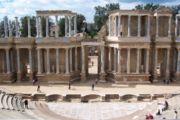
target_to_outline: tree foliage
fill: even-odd
[[[149,3],[145,5],[142,4],[135,6],[135,10],[149,10],[153,11],[159,7],[161,6],[158,4]]]

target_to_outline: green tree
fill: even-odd
[[[158,8],[159,7],[161,6],[158,4],[149,3],[145,5],[142,4],[135,6],[135,10],[152,10],[152,11]]]
[[[0,24],[0,37],[3,37],[4,35],[4,21],[1,21]]]
[[[180,11],[180,5],[174,5],[176,6],[171,6],[173,16],[174,20],[177,13],[178,14]]]

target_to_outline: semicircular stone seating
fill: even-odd
[[[54,94],[46,96],[46,101],[49,102],[59,102],[63,101],[63,96],[58,94]]]
[[[7,104],[7,100],[8,94],[7,96],[5,92],[3,92],[3,95],[1,100],[3,107],[3,109],[9,109]]]
[[[12,95],[8,95],[7,102],[7,104],[10,110],[13,110],[13,107],[11,102],[13,98],[13,96]]]
[[[0,108],[3,109],[3,106],[1,101],[3,94],[1,90],[0,93]]]
[[[102,96],[95,94],[91,94],[87,95],[82,98],[82,102],[98,102],[102,101]]]

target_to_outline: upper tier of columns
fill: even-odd
[[[175,22],[175,35],[176,37],[180,37],[180,29],[179,22],[180,16],[179,13],[176,17]]]

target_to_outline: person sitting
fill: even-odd
[[[157,115],[161,115],[160,109],[157,110],[159,111],[155,114]]]
[[[164,106],[165,107],[161,110],[163,111],[167,110],[169,107],[169,105],[167,101],[165,101]]]

